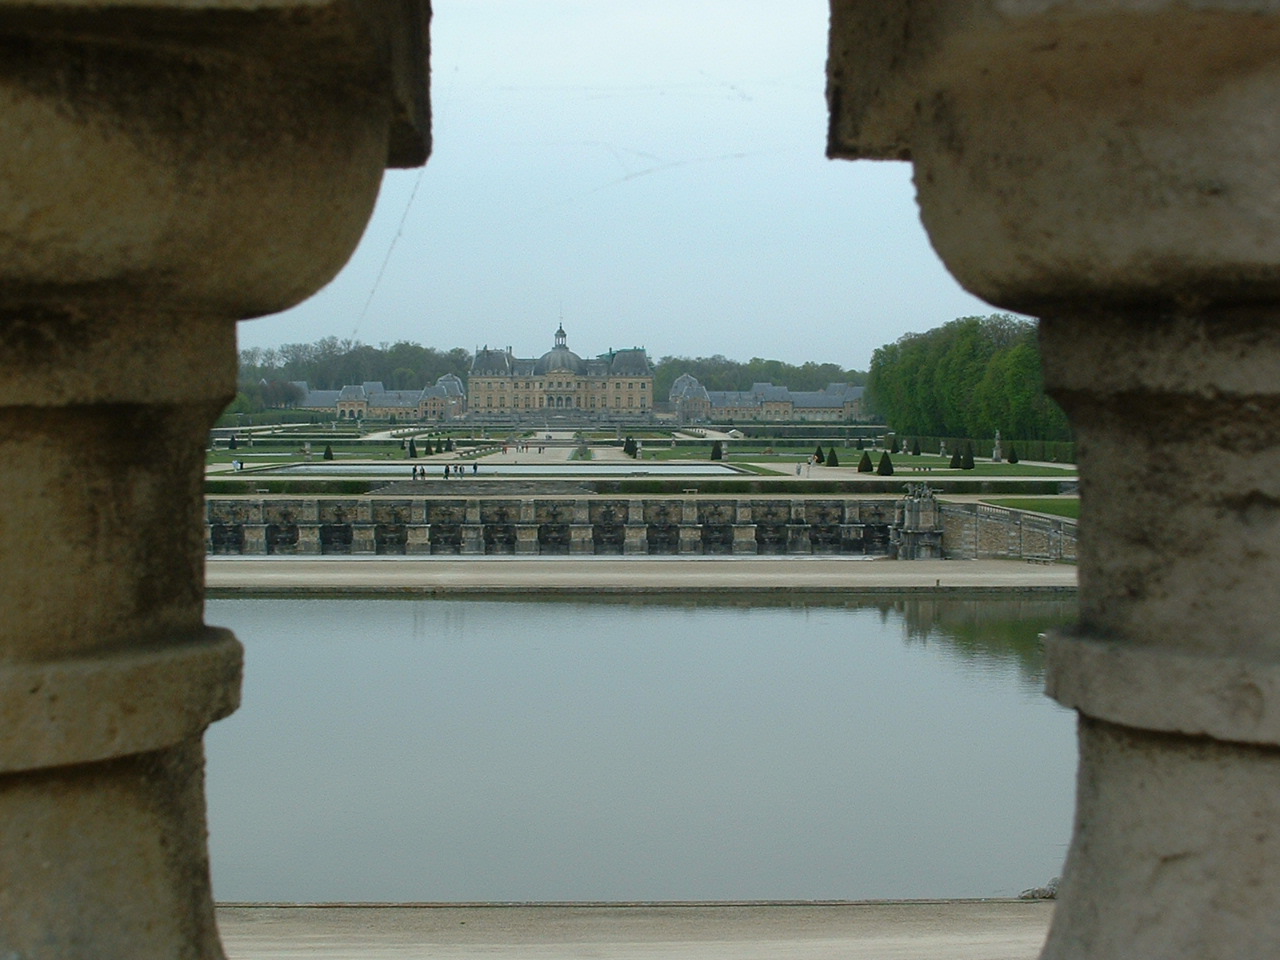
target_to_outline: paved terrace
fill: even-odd
[[[1017,901],[931,902],[846,904],[654,905],[282,906],[221,906],[217,915],[228,960],[419,960],[656,960],[1033,960],[1038,954],[1054,909],[1052,903]]]
[[[384,556],[360,557],[213,556],[206,560],[206,581],[210,594],[294,595],[343,593],[356,594],[491,595],[625,595],[791,596],[807,594],[1002,592],[1010,590],[1075,591],[1076,567],[1069,565],[1041,564],[1007,560],[937,560],[903,561],[834,556],[664,556],[606,557]]]

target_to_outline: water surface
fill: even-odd
[[[1073,716],[1041,695],[1038,631],[1073,614],[1068,602],[912,601],[841,607],[785,607],[419,600],[212,600],[207,620],[234,628],[247,647],[242,710],[210,729],[208,786],[215,895],[222,900],[410,901],[898,898],[1012,896],[1059,873],[1070,829],[1075,757]]]

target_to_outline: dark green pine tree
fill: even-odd
[[[864,449],[857,468],[859,473],[874,473],[874,467],[869,452]]]
[[[825,465],[829,467],[839,466],[839,460],[837,456],[836,448],[832,446],[826,458]]]
[[[330,444],[326,444],[323,452],[322,459],[328,461],[332,461],[334,457],[331,445]]]
[[[893,465],[888,450],[882,454],[875,473],[881,476],[889,476],[893,475],[894,471]]]

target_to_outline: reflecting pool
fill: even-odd
[[[247,648],[243,707],[208,732],[208,788],[215,895],[222,901],[405,901],[829,899],[1009,896],[1059,874],[1070,831],[1075,759],[1074,716],[1041,695],[1039,631],[1073,618],[1074,601],[982,599],[869,603],[843,606],[759,606],[421,600],[210,600],[206,619],[235,629]]]

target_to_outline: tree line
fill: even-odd
[[[850,383],[863,386],[867,381],[867,372],[846,369],[835,363],[806,362],[798,365],[755,357],[745,362],[732,360],[718,354],[711,357],[666,356],[654,361],[655,371],[654,397],[665,400],[675,379],[686,373],[695,377],[705,389],[713,391],[745,391],[757,382],[770,382],[798,391],[817,391],[832,383]]]
[[[380,380],[388,389],[415,390],[433,384],[441,376],[452,372],[465,382],[472,362],[472,353],[460,347],[444,351],[406,341],[374,346],[350,339],[327,337],[312,343],[292,343],[273,348],[248,348],[240,351],[237,408],[242,413],[293,406],[301,397],[291,383],[304,380],[313,389],[339,389],[346,385]],[[686,372],[692,374],[709,390],[747,390],[753,383],[768,381],[797,390],[818,390],[832,382],[866,383],[866,373],[844,369],[837,364],[809,362],[799,365],[758,358],[743,362],[717,355],[697,358],[669,356],[653,361],[655,377],[654,396],[664,402],[675,379]]]
[[[909,334],[873,352],[867,383],[869,404],[898,434],[937,437],[991,438],[998,430],[1006,439],[1064,441],[1072,438],[1066,415],[1044,392],[1036,322],[1004,314],[983,317],[963,317],[926,332]]]

